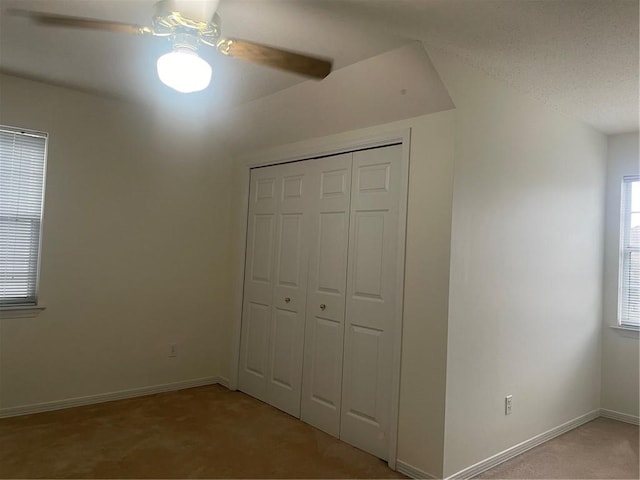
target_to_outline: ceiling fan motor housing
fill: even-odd
[[[197,52],[200,42],[198,36],[188,32],[182,32],[178,31],[173,34],[172,38],[172,42],[174,50],[183,49],[189,50]]]
[[[161,0],[155,4],[156,12],[156,16],[164,17],[174,12],[180,12],[182,16],[193,21],[203,23],[213,23],[213,18],[219,4],[219,0],[201,0],[197,1],[191,0]]]
[[[220,24],[220,18],[215,12],[209,21],[199,21],[187,16],[184,12],[167,10],[168,3],[165,0],[157,4],[156,14],[153,18],[153,27],[151,31],[154,36],[169,37],[174,44],[186,42],[188,46],[193,46],[192,40],[195,40],[195,46],[200,43],[216,47],[221,35]],[[187,37],[193,38],[184,40]]]

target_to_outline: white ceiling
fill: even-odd
[[[28,19],[0,13],[0,68],[7,71],[113,95],[155,103],[163,100],[172,92],[158,81],[154,61],[171,47],[167,39],[42,26],[31,23]],[[222,19],[223,36],[236,37],[335,59],[333,68],[339,68],[379,54],[406,44],[408,40],[394,34],[376,35],[372,27],[362,25],[355,28],[349,20],[334,16],[331,12],[315,11],[304,2],[221,0],[218,12]],[[205,102],[217,107],[232,105],[262,97],[304,81],[304,77],[224,57],[205,47],[200,53],[214,66],[214,87],[196,95],[198,102]],[[1,0],[2,9],[17,8],[149,25],[156,0]]]
[[[566,114],[579,118],[606,133],[638,131],[639,41],[639,0],[366,0],[326,0],[320,3],[324,8],[345,16],[358,18],[360,22],[377,25],[386,32],[422,40],[427,47],[436,46],[456,55],[465,62]]]
[[[223,34],[334,58],[338,69],[398,48],[415,40],[444,49],[471,65],[564,113],[582,120],[608,134],[638,130],[638,0],[222,0],[220,6]],[[155,77],[155,59],[170,46],[160,39],[36,26],[25,19],[0,14],[0,70],[118,96],[154,103],[179,100]],[[240,62],[211,53],[205,54],[214,66],[214,85],[206,92],[195,96],[190,100],[218,111],[269,95],[307,80],[302,77]],[[147,24],[153,9],[154,0],[1,0],[2,9],[14,7],[80,16]]]

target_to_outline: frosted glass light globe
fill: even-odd
[[[161,56],[157,61],[157,69],[160,80],[166,85],[182,93],[187,93],[196,92],[204,89],[210,84],[212,73],[211,66],[194,51],[188,48],[182,48],[178,47],[171,52]]]

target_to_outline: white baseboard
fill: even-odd
[[[411,465],[400,460],[396,460],[396,470],[401,473],[413,479],[433,479],[440,478],[433,475],[423,471]]]
[[[632,415],[607,409],[600,409],[600,415],[603,417],[616,420],[635,425],[640,425],[640,417]]]
[[[219,383],[224,384],[222,379],[218,377],[206,377],[189,380],[120,391],[54,401],[15,407],[4,408],[0,408],[0,418],[37,413],[111,401],[148,395]]]
[[[215,383],[217,383],[227,388],[227,389],[231,389],[230,386],[230,382],[229,378],[225,377],[218,377],[218,381]]]
[[[597,418],[601,415],[601,410],[597,409],[533,437],[525,441],[466,468],[448,477],[447,480],[452,479],[457,479],[464,480],[472,478],[528,450]]]

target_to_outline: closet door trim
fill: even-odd
[[[265,150],[241,159],[241,186],[239,193],[241,200],[238,204],[235,215],[241,246],[235,254],[236,258],[231,353],[229,373],[230,378],[221,378],[221,383],[233,390],[238,389],[238,382],[245,266],[250,177],[251,169],[267,166],[321,158],[334,155],[397,144],[402,144],[400,200],[398,225],[397,276],[396,289],[398,301],[396,307],[393,329],[393,355],[390,417],[388,466],[395,470],[396,466],[400,381],[400,374],[404,293],[405,250],[411,129],[407,128],[369,136],[361,136],[341,141],[330,139],[311,140],[292,146]]]

